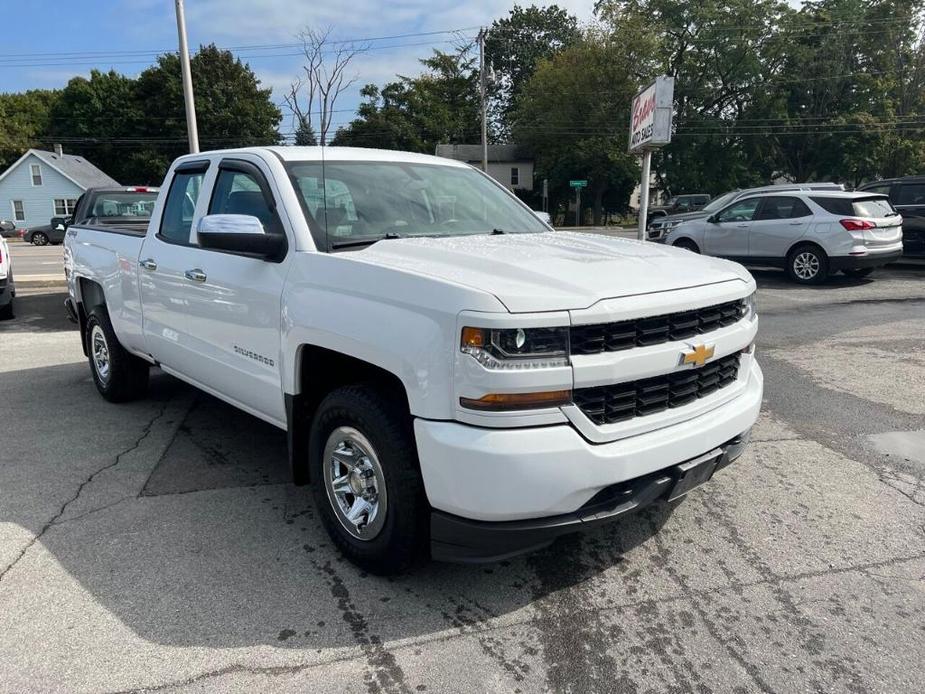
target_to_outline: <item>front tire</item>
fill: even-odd
[[[699,254],[700,250],[696,244],[696,243],[691,240],[686,238],[682,238],[677,241],[673,244],[676,247],[685,249],[697,254]]]
[[[114,403],[125,402],[143,397],[147,389],[149,374],[149,365],[143,360],[127,352],[118,341],[105,307],[99,306],[90,311],[85,328],[91,372],[98,391],[107,400]]]
[[[315,414],[309,439],[311,480],[314,499],[325,527],[335,544],[351,561],[371,573],[387,575],[403,572],[426,553],[428,534],[428,508],[419,469],[411,419],[401,398],[376,387],[355,385],[339,388],[326,396]]]
[[[48,244],[48,237],[44,233],[40,232],[35,232],[32,236],[31,243],[36,246],[44,246]]]
[[[803,245],[795,248],[788,254],[786,267],[788,275],[792,281],[802,284],[809,285],[819,284],[827,278],[829,264],[827,255],[819,247],[812,245]]]

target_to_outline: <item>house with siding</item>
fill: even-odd
[[[534,159],[521,147],[510,144],[488,144],[488,166],[487,173],[510,190],[518,190],[529,191],[533,189]],[[480,168],[482,163],[482,147],[478,144],[437,144],[435,154],[440,157],[463,161]]]
[[[60,145],[56,145],[53,152],[31,149],[0,175],[0,219],[11,219],[19,229],[48,224],[53,216],[67,216],[71,214],[78,197],[89,188],[101,186],[119,186],[117,182],[81,156],[64,154]]]

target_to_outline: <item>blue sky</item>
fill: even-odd
[[[295,35],[302,27],[333,28],[333,39],[380,37],[461,29],[459,36],[474,36],[478,27],[506,14],[514,0],[401,0],[397,3],[363,0],[185,0],[190,47],[212,42],[231,49],[251,66],[264,85],[274,88],[274,101],[281,103],[283,90],[298,73],[301,62],[296,47],[282,45],[296,43]],[[87,75],[91,69],[114,69],[133,76],[150,64],[157,53],[176,49],[177,39],[173,0],[4,0],[0,5],[0,24],[3,40],[0,44],[0,92],[64,86],[73,75]],[[358,79],[354,89],[338,103],[338,109],[353,109],[359,100],[356,92],[364,83],[382,83],[397,74],[413,74],[418,71],[417,60],[428,55],[432,47],[450,48],[457,37],[449,33],[374,41],[370,45],[375,48],[354,63]],[[557,3],[585,21],[591,19],[593,0],[561,0]],[[351,113],[342,112],[337,121],[349,120]],[[531,4],[551,4],[540,0]]]

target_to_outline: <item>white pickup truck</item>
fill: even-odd
[[[98,391],[108,400],[123,401],[143,395],[152,365],[287,431],[293,481],[311,484],[323,523],[345,556],[379,574],[400,571],[428,552],[433,559],[470,562],[497,560],[547,545],[557,536],[620,517],[652,501],[678,499],[742,453],[762,402],[763,379],[753,351],[757,327],[753,278],[738,264],[655,244],[552,230],[505,188],[469,165],[424,155],[366,149],[271,147],[211,152],[180,157],[169,170],[146,231],[73,224],[64,239],[69,312],[77,323]]]

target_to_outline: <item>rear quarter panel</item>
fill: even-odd
[[[107,310],[115,331],[122,345],[131,351],[144,352],[142,316],[138,282],[137,263],[144,237],[140,235],[101,231],[76,225],[68,228],[65,239],[65,266],[68,278],[69,293],[77,301],[84,301],[81,292],[81,280],[92,281],[101,286],[104,294]],[[84,305],[85,310],[89,311],[93,306]]]

